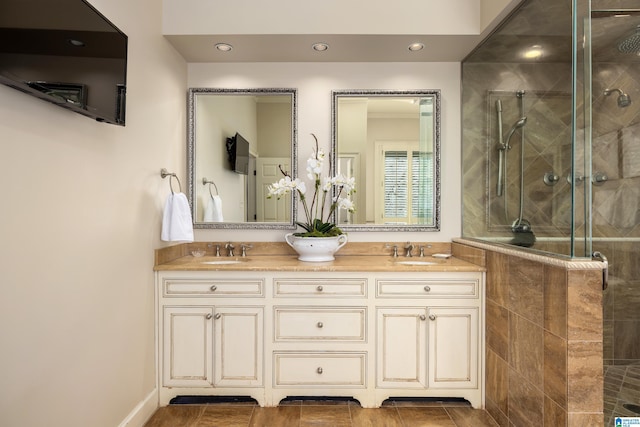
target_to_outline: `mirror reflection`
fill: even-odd
[[[296,162],[296,89],[232,89],[190,88],[188,99],[188,156],[189,199],[195,228],[272,228],[295,229],[295,204],[292,197],[279,199],[267,199],[269,185],[281,178],[280,165],[295,176]]]
[[[354,213],[340,212],[337,222],[343,230],[436,231],[440,229],[440,90],[410,91],[361,91],[334,91],[332,103],[333,145],[333,164],[338,173],[355,178],[357,191],[351,196],[357,209]]]

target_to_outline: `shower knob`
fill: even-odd
[[[592,181],[593,185],[601,185],[605,183],[608,179],[608,177],[605,173],[599,172],[595,172],[595,173],[592,178]]]
[[[549,171],[544,174],[543,180],[546,185],[551,186],[555,185],[558,181],[559,181],[560,177],[552,171]]]

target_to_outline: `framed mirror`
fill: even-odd
[[[191,205],[194,228],[265,229],[295,229],[296,205],[293,195],[279,200],[267,198],[268,186],[282,177],[280,167],[297,177],[297,89],[236,89],[190,88],[188,92],[188,126],[187,149],[188,199]]]
[[[337,222],[342,230],[365,231],[440,231],[440,90],[397,91],[365,90],[332,91],[332,166],[335,172],[356,179],[356,191],[352,196],[356,209],[354,213],[339,212]]]

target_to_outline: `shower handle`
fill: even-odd
[[[606,290],[608,286],[608,268],[609,266],[607,257],[600,252],[595,250],[592,254],[592,259],[595,260],[599,260],[605,264],[604,268],[603,269],[603,279],[602,290]]]

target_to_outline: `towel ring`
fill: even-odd
[[[171,178],[175,178],[178,183],[179,188],[179,192],[182,192],[181,185],[179,179],[175,173],[172,173],[168,172],[166,168],[162,168],[160,174],[163,179],[167,177],[168,176],[170,177],[169,180],[171,192],[173,194],[175,194],[173,189],[172,184]]]
[[[216,191],[216,195],[219,195],[219,193],[218,189],[216,185],[213,181],[207,180],[206,176],[205,178],[204,176],[202,180],[203,185],[209,184],[209,191],[212,199],[214,197],[212,193],[211,192],[211,185],[213,185]]]

